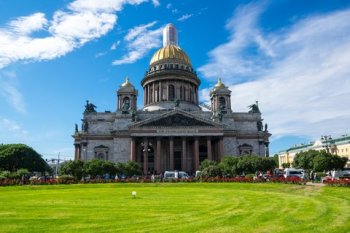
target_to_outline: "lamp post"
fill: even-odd
[[[50,163],[55,164],[56,162],[55,171],[55,175],[53,176],[57,177],[58,176],[58,172],[61,159],[60,158],[60,152],[59,152],[56,160],[56,158],[48,159],[46,159],[46,162],[52,162]]]
[[[148,153],[151,152],[150,146],[152,146],[152,143],[148,142],[147,138],[146,140],[145,138],[143,143],[142,141],[141,143],[143,155],[143,172],[145,176],[147,176],[148,170]]]

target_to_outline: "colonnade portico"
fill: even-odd
[[[200,162],[206,159],[219,161],[222,156],[223,148],[221,148],[223,144],[222,137],[208,136],[197,136],[193,137],[187,136],[164,136],[160,137],[131,137],[131,153],[130,157],[132,161],[140,163],[143,169],[143,174],[160,174],[167,170],[179,170],[193,173],[199,169]]]

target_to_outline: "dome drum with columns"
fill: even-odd
[[[163,47],[155,52],[150,62],[149,68],[141,82],[144,92],[144,110],[152,111],[157,110],[165,110],[173,108],[172,102],[177,101],[180,103],[179,107],[185,110],[199,110],[198,91],[198,86],[200,85],[200,81],[192,67],[190,60],[186,53],[180,48],[178,46],[176,29],[171,23],[164,29],[163,36]]]
[[[176,29],[173,24],[168,24],[163,31],[163,47],[156,51],[151,59],[149,66],[141,82],[144,103],[142,109],[137,110],[137,101],[138,91],[127,77],[117,91],[117,107],[115,112],[95,112],[95,105],[87,102],[86,108],[83,117],[81,131],[77,126],[74,134],[75,160],[88,160],[96,158],[122,162],[132,160],[141,164],[144,174],[158,174],[167,170],[182,170],[192,173],[199,169],[200,162],[206,159],[220,161],[223,156],[241,156],[252,154],[263,156],[269,156],[269,139],[271,135],[267,129],[267,123],[263,130],[261,114],[256,103],[250,112],[233,112],[231,106],[231,92],[220,78],[210,92],[210,104],[207,111],[203,110],[199,103],[198,93],[201,82],[193,68],[189,57],[178,45],[178,38]]]

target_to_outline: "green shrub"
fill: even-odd
[[[204,168],[201,172],[201,177],[220,177],[222,176],[222,172],[219,166],[217,165],[209,165],[208,167]]]
[[[11,172],[6,170],[4,172],[3,170],[0,174],[2,176],[6,178],[11,178]]]

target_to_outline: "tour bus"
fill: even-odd
[[[306,178],[305,173],[306,172],[302,169],[288,168],[287,168],[285,169],[284,170],[284,176],[285,178],[290,177],[298,177],[302,179],[305,179]]]

